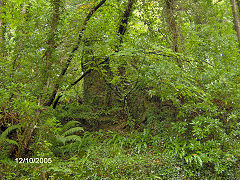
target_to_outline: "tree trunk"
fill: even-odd
[[[91,103],[89,104],[95,105],[99,107],[102,107],[104,104],[105,90],[106,84],[100,72],[96,70],[92,70],[90,74],[89,72],[85,77],[83,83],[83,102],[87,104]],[[82,64],[82,68],[83,72],[86,72],[88,69],[93,68],[99,68],[95,66],[100,63],[98,61],[91,50],[91,46],[88,42],[87,50],[85,51],[83,56],[84,56]],[[84,64],[88,64],[88,66],[87,66]],[[96,62],[97,64],[94,63]]]
[[[4,56],[4,31],[5,33],[4,21],[1,17],[0,19],[0,57],[3,56]],[[2,0],[0,0],[0,17],[3,12],[3,8],[5,4],[6,3]]]
[[[50,23],[50,27],[49,34],[47,42],[48,47],[47,48],[43,58],[45,62],[44,61],[45,66],[43,69],[42,75],[43,77],[43,87],[46,87],[46,90],[47,92],[50,84],[51,71],[53,62],[54,61],[52,56],[56,48],[57,32],[57,26],[59,22],[60,18],[60,8],[62,1],[60,0],[51,0],[52,8],[53,9],[52,16]]]
[[[234,23],[236,32],[237,33],[237,37],[239,46],[240,49],[240,25],[238,12],[237,8],[237,4],[235,0],[230,0],[231,6],[232,6],[233,18]]]
[[[171,34],[172,42],[172,50],[175,52],[179,52],[179,34],[177,24],[176,17],[175,12],[176,14],[175,8],[176,4],[175,0],[165,0],[166,8],[166,17],[168,25],[169,30]],[[179,67],[181,67],[181,62],[179,58],[178,57],[177,62]]]
[[[0,18],[0,44],[2,47],[3,36],[3,32],[2,28],[3,24],[3,20],[4,19]],[[3,1],[0,1],[0,14],[1,16],[3,9],[2,11],[3,5]]]
[[[178,52],[178,34],[177,25],[174,13],[175,13],[174,11],[175,1],[173,0],[166,0],[167,15],[167,19],[170,31],[172,35],[172,49],[174,52]]]

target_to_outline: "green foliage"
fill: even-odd
[[[70,121],[68,122],[62,127],[62,131],[66,133],[63,134],[64,136],[75,132],[77,131],[74,131],[76,129],[71,127],[74,127],[78,124],[80,123],[77,121]],[[69,131],[69,129],[72,130],[73,130],[73,131]],[[78,128],[80,127],[75,127]]]
[[[6,4],[1,3],[0,12],[1,28],[0,33],[0,126],[5,130],[0,136],[2,162],[5,169],[1,174],[7,179],[17,179],[21,174],[23,179],[39,179],[44,173],[53,179],[67,179],[73,177],[81,179],[188,179],[239,179],[240,127],[240,75],[239,50],[229,1],[214,3],[210,0],[186,1],[174,1],[173,16],[170,21],[166,1],[134,1],[134,10],[127,20],[125,36],[119,37],[119,26],[126,9],[127,1],[110,0],[93,13],[86,23],[87,14],[98,2],[82,2],[76,8],[77,0],[59,1],[59,9],[53,7],[57,1],[23,1],[9,0]],[[34,164],[14,164],[8,157],[12,145],[20,147],[19,152],[33,151],[36,157],[52,157],[55,163],[44,165]],[[62,97],[55,110],[45,106],[55,92]],[[84,78],[79,86],[73,83],[83,74]],[[83,127],[89,130],[98,132],[83,132]],[[111,129],[111,131],[102,130],[98,128]],[[22,131],[13,131],[21,127]],[[115,129],[125,132],[120,134]],[[126,127],[130,126],[131,131]]]
[[[139,154],[146,151],[148,147],[148,145],[152,143],[152,137],[149,131],[145,129],[144,130],[142,133],[134,132],[133,132],[127,136],[122,136],[116,133],[111,132],[109,135],[113,136],[109,140],[105,140],[106,144],[109,145],[119,146],[122,148],[132,149],[131,150],[130,154],[134,153],[135,155],[135,153]]]
[[[91,126],[95,126],[100,113],[101,113],[101,109],[99,112],[94,106],[88,105],[83,105],[75,103],[74,104],[70,104],[58,109],[57,108],[56,115],[57,117],[62,120],[67,119],[72,120],[69,122],[76,122],[77,119],[78,123],[82,121],[86,121],[87,124]]]
[[[225,3],[215,8],[210,9],[203,3],[197,5],[210,15],[202,22],[201,17],[198,17],[199,22],[188,22],[187,17],[184,20],[188,25],[184,27],[189,34],[185,35],[190,38],[185,41],[185,48],[190,48],[186,56],[195,58],[190,60],[178,54],[172,55],[163,49],[160,51],[168,57],[160,57],[157,52],[146,58],[141,71],[141,80],[144,85],[148,87],[150,96],[159,98],[158,102],[158,116],[152,112],[150,117],[154,117],[154,123],[159,132],[163,133],[163,124],[167,127],[164,133],[169,138],[163,138],[166,142],[166,152],[172,156],[181,160],[186,170],[190,176],[195,176],[199,173],[203,176],[207,176],[208,173],[213,174],[213,177],[218,176],[226,177],[231,175],[231,177],[237,177],[239,172],[232,170],[238,166],[239,139],[235,133],[239,131],[239,126],[238,122],[239,118],[239,82],[236,77],[236,68],[239,56],[235,41],[236,37],[231,32],[232,22],[227,20],[232,15],[228,12],[223,12],[224,8],[229,8],[229,4]],[[174,58],[178,58],[183,62],[180,68]],[[219,19],[217,23],[215,18],[216,14]],[[209,43],[212,49],[213,50],[209,51]],[[199,16],[206,16],[204,14],[200,14]],[[167,110],[165,103],[169,107]],[[213,27],[211,23],[215,24]]]
[[[9,127],[3,132],[2,133],[0,136],[0,144],[5,143],[13,144],[18,146],[18,143],[15,141],[8,138],[7,137],[13,130],[18,129],[22,126],[16,125],[14,125]]]
[[[6,136],[9,136],[14,130],[19,129],[20,129],[21,126],[17,125],[13,125],[9,127],[0,135],[0,145],[1,153],[0,157],[4,160],[9,153],[11,148],[11,145],[19,146],[18,142],[15,140],[9,138]]]
[[[81,142],[82,140],[82,139],[79,135],[75,134],[83,131],[83,128],[81,127],[72,127],[75,126],[80,123],[77,121],[70,121],[64,125],[61,129],[59,133],[60,134],[56,134],[54,139],[53,140],[53,152],[57,155],[64,156],[64,155],[68,156],[64,153],[72,152],[72,146],[74,142]]]
[[[81,142],[76,142],[77,146],[73,146],[73,148],[78,147],[79,151],[71,152],[71,156],[55,157],[49,151],[44,153],[43,153],[42,149],[36,157],[51,157],[53,162],[49,164],[22,164],[21,168],[10,160],[8,162],[4,161],[3,163],[8,167],[9,173],[4,172],[4,177],[9,176],[9,180],[16,177],[16,173],[22,173],[23,177],[37,178],[42,177],[42,173],[46,173],[51,178],[57,179],[68,178],[74,176],[75,178],[86,179],[88,178],[93,179],[105,178],[116,179],[124,177],[124,179],[145,179],[149,178],[156,179],[182,179],[188,178],[191,176],[197,178],[217,178],[216,174],[212,173],[210,165],[205,171],[199,171],[201,164],[201,158],[200,154],[193,154],[183,157],[188,164],[182,161],[178,161],[175,157],[163,154],[157,142],[161,143],[161,136],[152,136],[147,131],[138,133],[136,132],[129,134],[122,134],[104,131],[97,132],[85,132],[83,133]],[[179,153],[182,153],[182,149],[194,151],[194,147],[197,147],[197,143],[191,142],[194,145],[188,147],[180,148]],[[39,146],[49,149],[52,145],[46,142],[42,142]],[[225,176],[234,178],[234,172],[229,168]],[[192,166],[191,171],[187,168],[190,164]],[[145,142],[147,143],[147,147],[143,147]],[[142,146],[139,152],[139,143]],[[218,151],[212,150],[213,154]],[[218,154],[215,155],[217,158]]]

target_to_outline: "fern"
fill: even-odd
[[[71,135],[66,137],[65,138],[65,143],[68,142],[73,141],[77,141],[81,142],[82,140],[83,139],[79,136],[75,135]]]
[[[70,121],[64,125],[62,129],[63,132],[72,127],[76,125],[77,124],[81,124],[77,121]]]
[[[68,130],[61,135],[66,136],[68,136],[66,135],[72,134],[76,132],[83,131],[83,128],[81,127],[74,127],[76,128],[72,128]]]
[[[56,142],[60,143],[65,144],[65,137],[58,134],[56,136]]]
[[[60,143],[65,145],[67,142],[74,141],[80,141],[82,140],[80,136],[76,135],[70,135],[75,133],[77,132],[85,130],[81,127],[77,127],[69,128],[77,124],[79,124],[79,122],[77,121],[71,121],[69,122],[63,126],[62,131],[63,133],[61,135],[57,134],[56,137],[56,142]]]
[[[9,144],[13,144],[18,146],[18,143],[15,141],[8,138],[7,137],[10,133],[11,132],[16,129],[18,129],[22,126],[18,125],[14,125],[9,127],[0,135],[0,142],[1,144],[5,142]]]
[[[18,143],[16,141],[9,139],[5,139],[5,143],[6,142],[9,144],[13,144],[17,146],[18,146]],[[1,142],[1,141],[0,140],[0,142]]]

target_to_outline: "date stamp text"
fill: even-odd
[[[48,163],[52,163],[52,159],[50,158],[17,158],[15,159],[16,163],[36,163],[41,164],[46,163],[44,164]]]

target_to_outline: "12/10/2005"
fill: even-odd
[[[50,158],[17,158],[15,159],[16,163],[39,163],[43,164],[44,163],[52,163],[52,159]]]

